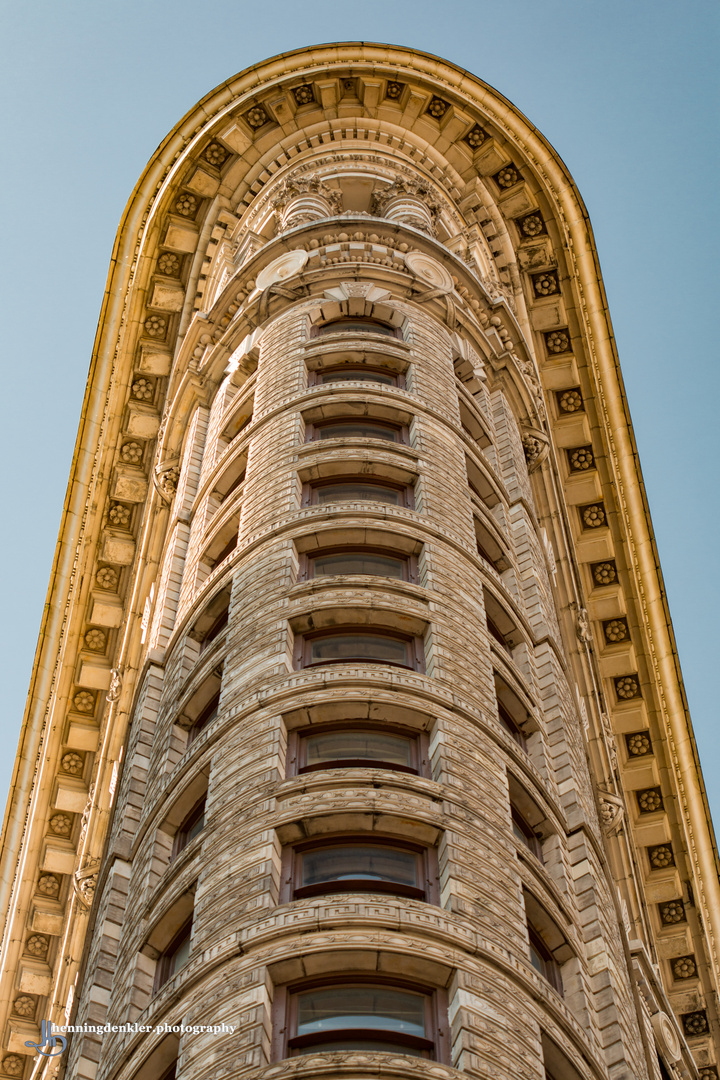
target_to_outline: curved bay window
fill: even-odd
[[[379,502],[412,509],[414,505],[412,488],[407,485],[397,484],[390,481],[361,477],[349,477],[347,478],[335,478],[306,485],[303,494],[303,505],[311,505],[363,501]]]
[[[419,671],[424,671],[424,659],[421,639],[392,632],[388,630],[375,630],[363,627],[355,628],[337,628],[306,635],[297,635],[295,643],[295,666],[299,668],[338,663],[369,662],[393,665]]]
[[[405,388],[406,383],[404,375],[381,367],[373,367],[355,364],[356,365],[347,364],[310,371],[308,378],[308,385],[331,385],[344,382],[359,381]]]
[[[339,892],[381,892],[412,899],[432,902],[435,898],[436,862],[434,851],[418,845],[372,835],[368,836],[333,838],[311,841],[286,849],[284,856],[284,899],[299,899]]]
[[[366,438],[406,444],[409,442],[407,428],[401,425],[365,417],[355,418],[339,417],[315,423],[308,423],[306,427],[306,441],[313,441],[331,439],[347,439]]]
[[[380,768],[423,775],[427,770],[427,736],[423,733],[406,733],[399,731],[343,724],[342,728],[328,728],[318,731],[291,733],[288,746],[289,774],[336,768],[358,767],[363,768]]]
[[[313,332],[320,336],[338,333],[352,333],[363,334],[370,333],[397,338],[401,336],[400,331],[396,328],[371,319],[347,317],[338,319],[320,326],[313,327]]]
[[[360,547],[342,547],[323,551],[301,555],[299,580],[346,575],[361,575],[376,576],[414,582],[418,580],[416,557],[397,553],[380,548]]]
[[[447,1041],[447,1010],[445,1001],[439,1002],[441,992],[401,983],[386,983],[361,977],[340,984],[323,982],[313,987],[288,988],[284,993],[275,993],[279,1008],[286,1020],[275,1025],[278,1032],[275,1049],[277,1058],[327,1051],[347,1050],[392,1052],[442,1061],[444,1045]]]

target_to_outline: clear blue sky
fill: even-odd
[[[11,772],[113,238],[123,207],[148,159],[165,134],[198,99],[227,77],[268,56],[317,42],[359,40],[391,42],[434,52],[480,76],[516,104],[553,144],[571,170],[589,209],[602,265],[690,702],[716,821],[720,821],[716,672],[720,663],[717,462],[718,454],[717,264],[718,50],[720,4],[693,0],[472,0],[365,0],[361,3],[224,0],[122,0],[29,0],[11,5],[5,0],[0,66],[4,113],[1,218],[4,396],[1,436],[5,477],[2,576],[3,750],[0,766],[0,799],[3,803]]]

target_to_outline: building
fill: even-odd
[[[163,142],[131,197],[116,240],[4,832],[1,1076],[96,1080],[474,1077],[480,1080],[712,1080],[717,1077],[718,874],[714,843],[590,223],[562,160],[525,117],[489,85],[444,61],[397,47],[349,43],[286,53],[237,75],[204,98]],[[42,1020],[79,1027],[135,1025],[130,1031],[77,1031],[60,1057],[36,1055]]]

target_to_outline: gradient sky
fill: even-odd
[[[696,0],[442,0],[366,0],[362,3],[222,0],[25,1],[5,1],[0,62],[4,115],[1,216],[2,258],[4,417],[0,434],[5,472],[5,527],[0,537],[3,599],[0,802],[9,784],[109,259],[121,212],[154,148],[198,98],[235,73],[271,55],[317,42],[359,40],[396,43],[439,54],[488,81],[520,108],[551,142],[574,175],[593,224],[655,528],[690,705],[716,821],[720,821],[716,671],[720,665],[717,472],[720,388],[715,327],[718,309],[717,241],[718,63],[720,5]]]

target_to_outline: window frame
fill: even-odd
[[[512,801],[510,805],[511,811],[511,818],[513,830],[513,834],[519,843],[522,843],[527,850],[536,858],[541,865],[544,865],[544,860],[542,844],[532,827],[527,821],[521,812]],[[522,836],[517,836],[519,832]]]
[[[323,505],[340,505],[344,502],[363,502],[372,503],[376,501],[384,505],[394,505],[398,508],[415,510],[414,489],[413,484],[404,484],[388,479],[371,476],[343,475],[317,479],[303,484],[301,505],[305,507]],[[385,503],[381,500],[361,499],[349,497],[345,500],[339,500],[333,503],[320,503],[317,494],[321,488],[339,484],[350,484],[353,483],[394,490],[400,492],[400,499],[397,504]]]
[[[373,832],[368,832],[316,837],[285,847],[282,854],[282,870],[280,903],[351,892],[383,893],[388,895],[434,904],[439,902],[437,849],[390,835],[377,835]],[[333,879],[313,885],[301,885],[301,856],[307,852],[343,846],[374,846],[409,852],[416,857],[417,879],[423,886],[411,887],[398,882],[358,878]]]
[[[449,1042],[448,999],[446,989],[404,979],[389,979],[381,976],[347,972],[341,977],[336,976],[313,979],[276,987],[273,1002],[272,1060],[277,1061],[299,1056],[303,1049],[330,1039],[339,1042],[365,1038],[369,1040],[388,1043],[388,1053],[403,1053],[392,1046],[404,1045],[420,1051],[417,1056],[423,1059],[449,1064]],[[321,1032],[308,1036],[297,1036],[298,1000],[301,993],[332,986],[347,988],[361,986],[405,990],[424,996],[425,1039],[385,1029],[339,1028],[335,1031]]]
[[[189,954],[192,948],[193,915],[191,914],[158,958],[153,988],[153,995],[157,994],[168,981],[189,962]],[[173,960],[185,940],[189,941],[188,959],[175,970],[172,966]]]
[[[205,828],[205,812],[207,797],[206,791],[182,821],[175,833],[171,857],[171,862],[175,860],[181,853]],[[194,836],[190,835],[191,831],[201,817],[203,823],[200,829]]]
[[[377,725],[359,720],[355,722],[344,722],[316,725],[290,732],[288,738],[287,761],[287,776],[302,775],[327,769],[348,768],[367,768],[388,770],[426,777],[430,777],[429,748],[429,738],[426,732],[383,724]],[[357,759],[341,758],[307,765],[307,740],[314,735],[328,734],[352,731],[396,735],[407,739],[411,745],[411,757],[413,765],[407,766],[376,759]]]
[[[328,417],[316,422],[308,421],[305,425],[305,442],[324,442],[322,435],[323,428],[339,424],[360,424],[366,422],[396,433],[397,438],[387,440],[377,436],[365,435],[348,436],[347,438],[375,439],[384,445],[410,445],[408,426],[387,419],[370,416],[354,417],[342,415],[335,417]],[[335,436],[332,438],[343,439],[343,436]]]
[[[560,967],[552,952],[545,943],[541,935],[535,928],[528,918],[527,927],[529,943],[530,962],[534,970],[541,974],[560,996],[564,996],[564,991]],[[541,962],[541,967],[537,966],[533,961],[532,957],[533,951]]]
[[[525,734],[517,723],[512,715],[500,700],[496,698],[498,717],[500,725],[517,744],[521,749],[527,753],[527,738]]]
[[[362,626],[343,626],[327,627],[308,633],[298,633],[295,637],[293,657],[295,671],[338,664],[372,663],[425,673],[425,662],[423,640],[419,636],[401,633],[390,628],[360,625]],[[311,654],[312,642],[321,638],[348,637],[353,635],[362,636],[371,636],[405,642],[406,646],[406,657],[408,662],[404,664],[394,661],[360,657],[353,657],[315,661],[310,660]]]
[[[219,712],[219,706],[221,694],[221,689],[218,689],[195,719],[188,731],[188,746],[190,746],[209,725],[216,717]]]
[[[369,576],[391,581],[404,581],[415,584],[419,584],[418,560],[416,555],[398,551],[393,549],[361,544],[339,545],[300,553],[298,581],[315,580],[322,580],[326,578],[354,576]],[[314,573],[314,563],[318,559],[334,555],[353,554],[352,553],[374,555],[396,559],[403,564],[403,577],[395,578],[389,575],[369,574],[322,575],[317,579]]]
[[[307,383],[308,387],[320,385],[329,387],[341,385],[345,382],[351,382],[353,378],[326,381],[323,376],[347,372],[353,372],[357,374],[357,380],[381,385],[391,386],[403,390],[407,388],[406,374],[378,365],[367,365],[355,363],[349,363],[309,369]],[[363,378],[363,373],[382,375],[391,381],[384,383],[376,380]]]

